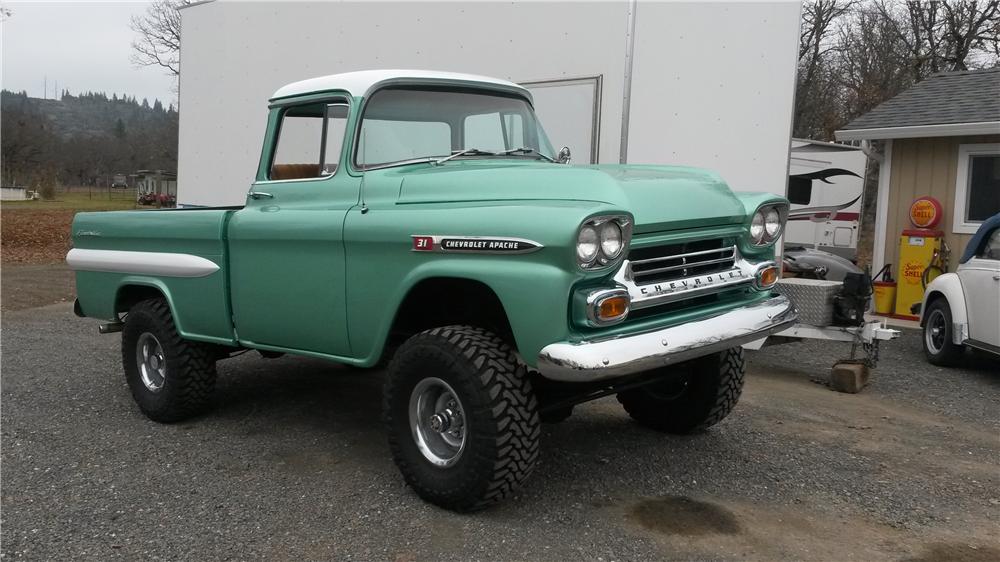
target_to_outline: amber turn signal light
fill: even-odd
[[[756,276],[758,288],[765,289],[769,288],[775,284],[779,278],[779,270],[777,266],[769,266],[758,271]]]
[[[612,296],[599,301],[597,318],[602,322],[609,322],[617,320],[623,317],[628,313],[630,301],[629,296]]]

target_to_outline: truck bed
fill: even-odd
[[[68,265],[76,271],[78,300],[83,313],[89,316],[112,319],[125,312],[138,295],[147,296],[160,292],[170,302],[178,330],[185,339],[235,344],[228,291],[228,261],[225,229],[232,214],[242,207],[208,208],[80,213],[76,215],[72,228],[73,248],[67,258]],[[185,301],[185,306],[179,309],[172,304],[175,299]]]

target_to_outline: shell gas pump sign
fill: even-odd
[[[941,219],[943,212],[941,205],[936,199],[926,196],[914,200],[910,207],[909,214],[910,221],[915,228],[902,230],[899,245],[898,283],[895,306],[896,316],[913,319],[920,318],[910,313],[912,305],[922,302],[925,284],[941,273],[939,268],[932,268],[925,277],[925,272],[931,264],[937,260],[941,251],[943,232],[935,229]]]

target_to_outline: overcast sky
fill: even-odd
[[[129,26],[130,16],[144,13],[148,2],[12,2],[1,0],[0,5],[14,12],[2,24],[2,88],[15,91],[26,90],[30,96],[43,97],[43,82],[48,78],[48,97],[53,97],[56,81],[60,90],[66,88],[73,94],[88,90],[133,95],[140,100],[145,97],[152,103],[156,97],[166,104],[175,102],[172,78],[159,68],[136,68],[130,63],[131,42],[134,35]]]

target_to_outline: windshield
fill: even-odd
[[[362,169],[442,158],[465,151],[459,158],[553,158],[553,151],[528,102],[522,98],[495,93],[436,89],[388,88],[377,91],[369,100],[363,113],[355,165]],[[527,150],[504,154],[499,153],[523,148]]]

